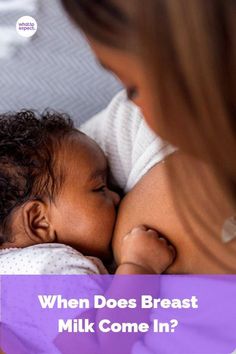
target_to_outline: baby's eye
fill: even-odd
[[[96,192],[105,192],[107,187],[105,184],[103,185],[102,185],[99,187],[94,189],[93,191]]]

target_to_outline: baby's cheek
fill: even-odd
[[[128,193],[122,200],[119,206],[119,208],[116,217],[113,235],[112,244],[113,252],[114,256],[117,261],[120,257],[120,251],[122,240],[133,227],[141,223],[138,223],[133,220],[133,212],[135,215],[135,209],[134,205],[130,210],[129,205],[130,193]]]
[[[112,230],[115,224],[116,218],[116,211],[114,205],[111,206],[109,206],[107,210],[106,215],[104,217],[106,220],[107,225],[109,225],[109,227],[112,227]]]
[[[108,208],[104,209],[104,213],[102,217],[102,226],[104,230],[104,237],[106,234],[107,240],[108,238],[110,243],[111,237],[112,237],[116,219],[116,211],[114,206],[113,204],[111,205],[107,205],[107,207]]]
[[[95,234],[99,234],[101,238],[102,237],[111,237],[113,230],[115,222],[116,217],[116,213],[114,205],[111,203],[106,201],[102,203],[99,204],[95,210],[91,210],[91,212],[88,216],[87,221],[90,225],[90,228],[94,230]]]

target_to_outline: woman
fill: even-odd
[[[126,87],[128,96],[134,103],[140,107],[149,126],[160,136],[179,148],[179,152],[170,156],[164,164],[159,164],[150,170],[125,198],[121,204],[114,240],[114,250],[116,259],[119,264],[119,248],[121,237],[137,224],[147,224],[164,234],[176,248],[177,252],[176,262],[169,268],[168,273],[236,273],[236,228],[234,219],[236,196],[236,166],[234,161],[236,154],[235,127],[236,103],[235,97],[236,75],[236,21],[234,20],[236,9],[236,1],[214,0],[207,1],[203,0],[136,0],[129,1],[121,0],[103,1],[89,0],[63,0],[63,4],[73,19],[84,31],[92,48],[102,65],[116,74]]]

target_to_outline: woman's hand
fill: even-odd
[[[120,257],[118,260],[118,266],[133,266],[140,269],[140,273],[153,274],[159,274],[163,272],[173,263],[175,256],[175,251],[172,245],[168,244],[167,240],[160,236],[158,232],[145,226],[141,225],[132,229],[122,240],[121,247]]]

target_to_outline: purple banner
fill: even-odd
[[[0,276],[1,297],[0,348],[7,354],[111,354],[229,354],[234,352],[236,348],[236,276],[232,275],[222,276],[152,276],[112,276],[108,275],[96,276]]]

